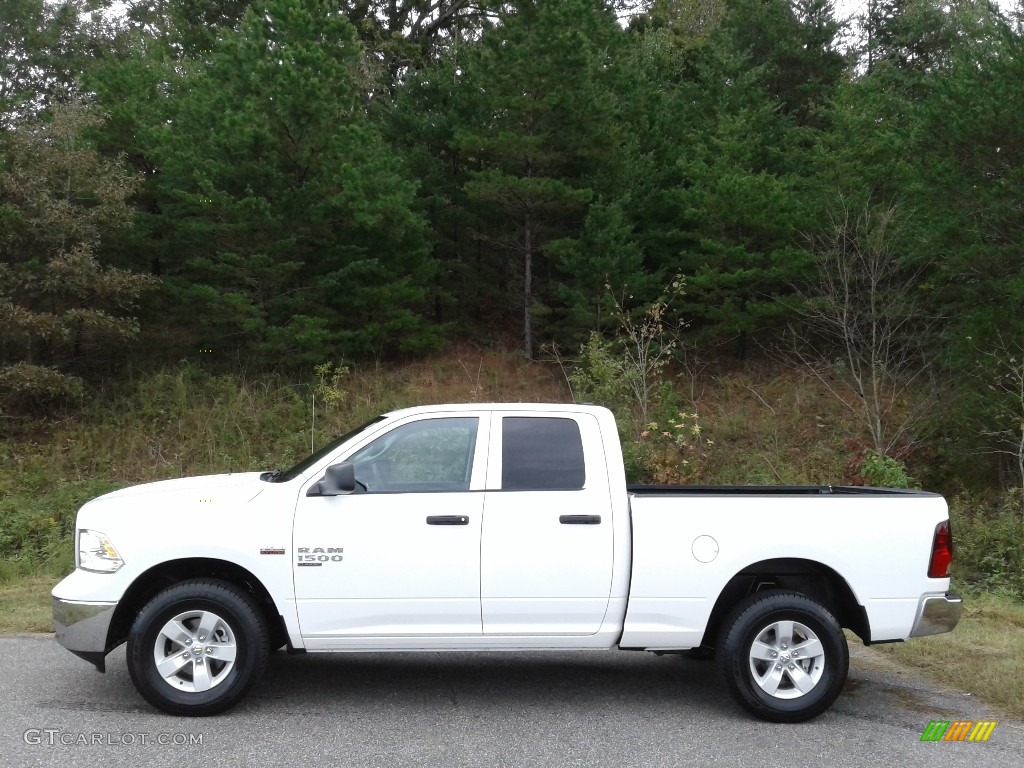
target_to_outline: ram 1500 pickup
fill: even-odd
[[[841,692],[849,662],[844,626],[869,645],[946,632],[958,624],[962,603],[949,589],[953,541],[944,499],[931,493],[855,487],[673,487],[627,486],[614,416],[605,408],[582,405],[474,404],[411,408],[387,414],[345,435],[287,471],[182,478],[126,488],[91,500],[79,510],[76,526],[76,569],[52,590],[56,639],[103,672],[106,654],[125,641],[129,675],[142,696],[160,710],[181,715],[209,715],[234,705],[262,674],[271,651],[286,645],[291,652],[617,649],[715,654],[723,682],[741,705],[756,716],[783,723],[807,720],[826,710]]]

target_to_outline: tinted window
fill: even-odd
[[[582,488],[585,480],[584,460],[581,436],[577,421],[565,418],[507,417],[502,420],[502,490],[573,490]]]
[[[464,491],[469,489],[477,431],[478,418],[428,419],[414,422],[397,427],[361,449],[348,460],[354,464],[356,480],[366,486],[368,492]]]

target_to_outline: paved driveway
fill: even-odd
[[[107,675],[99,674],[46,637],[0,637],[0,764],[15,766],[281,766],[519,766],[744,766],[901,766],[993,766],[1019,768],[1024,764],[1024,723],[1001,721],[987,743],[921,743],[919,737],[930,720],[1000,720],[970,695],[937,689],[871,651],[856,646],[848,688],[832,710],[811,723],[787,726],[758,722],[739,710],[718,685],[712,664],[677,657],[625,652],[430,654],[273,655],[269,672],[242,704],[224,715],[200,720],[162,715],[142,701],[129,681],[122,647],[109,656]]]

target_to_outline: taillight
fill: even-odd
[[[950,574],[950,569],[954,554],[952,533],[950,524],[948,520],[940,523],[936,526],[934,537],[928,574],[929,578],[947,578]]]

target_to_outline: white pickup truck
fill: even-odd
[[[87,502],[76,517],[76,569],[52,590],[56,638],[62,645],[104,671],[105,655],[126,640],[129,674],[145,700],[166,712],[185,715],[209,715],[234,705],[263,673],[270,651],[419,651],[617,649],[715,654],[725,683],[741,705],[760,718],[788,723],[807,720],[829,708],[843,686],[849,664],[844,626],[870,644],[950,631],[959,622],[961,599],[948,592],[953,540],[943,497],[921,492],[845,487],[627,487],[614,417],[604,408],[581,405],[474,404],[421,407],[391,412],[338,439],[288,471],[185,478],[126,488]]]

